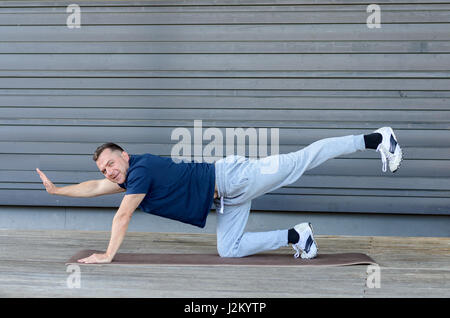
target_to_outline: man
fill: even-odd
[[[204,228],[207,215],[213,202],[217,210],[217,249],[220,257],[242,257],[263,251],[276,249],[291,243],[296,252],[294,256],[309,259],[317,255],[317,247],[311,223],[301,223],[290,229],[261,232],[243,232],[248,219],[252,199],[281,187],[295,182],[304,172],[313,168],[330,159],[338,156],[372,148],[381,154],[383,164],[382,169],[385,173],[388,164],[391,171],[395,172],[399,167],[402,160],[402,151],[391,127],[383,127],[370,134],[364,135],[353,135],[322,139],[298,151],[286,154],[270,156],[259,160],[250,160],[241,156],[229,156],[214,163],[176,163],[171,159],[148,154],[140,155],[130,155],[116,144],[108,143],[96,148],[93,159],[105,178],[57,188],[38,168],[37,170],[48,193],[52,194],[75,197],[91,197],[122,192],[126,193],[113,220],[109,246],[104,254],[94,254],[78,261],[85,263],[107,263],[112,261],[124,238],[131,217],[136,208],[140,207],[143,211]],[[272,171],[267,172],[267,166],[277,167]]]

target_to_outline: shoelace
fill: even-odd
[[[294,256],[296,258],[298,258],[300,254],[300,250],[297,246],[297,244],[292,244],[292,246],[296,252]]]

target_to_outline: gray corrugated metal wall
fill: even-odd
[[[395,175],[382,173],[379,155],[374,152],[362,152],[332,160],[309,172],[296,183],[254,201],[253,208],[260,210],[434,214],[450,215],[450,1],[436,1],[430,4],[412,0],[375,1],[381,8],[381,29],[368,29],[366,6],[373,0],[264,1],[260,0],[230,1],[77,1],[81,8],[81,29],[66,28],[68,1],[31,2],[23,1],[0,2],[0,201],[2,205],[77,206],[117,206],[122,196],[118,195],[89,199],[76,199],[52,196],[46,193],[34,169],[39,166],[58,186],[102,177],[91,158],[91,154],[99,144],[110,140],[121,144],[131,153],[151,153],[168,156],[174,143],[170,138],[174,127],[185,127],[193,131],[194,120],[203,120],[203,128],[217,127],[223,130],[227,127],[280,128],[280,153],[293,151],[321,138],[371,132],[380,126],[389,125],[395,129],[406,154],[403,166]]]

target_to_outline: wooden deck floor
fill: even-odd
[[[68,288],[67,281],[69,274],[64,262],[80,249],[106,249],[109,239],[109,232],[55,231],[30,231],[0,230],[0,297],[207,297],[345,297],[450,297],[450,238],[355,237],[333,236],[317,236],[320,253],[363,252],[375,259],[380,266],[380,288],[368,288],[367,283],[367,265],[325,268],[235,267],[205,267],[185,266],[181,267],[141,266],[80,266],[80,288]],[[204,234],[144,233],[128,233],[119,252],[215,253],[215,235]],[[274,252],[292,254],[291,247],[285,247]]]

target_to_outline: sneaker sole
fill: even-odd
[[[392,171],[392,173],[395,173],[400,167],[402,163],[403,159],[403,151],[401,154],[401,158],[395,170]]]
[[[393,130],[392,131],[392,135],[394,136],[396,143],[397,141],[397,146],[399,147],[400,159],[400,160],[397,166],[394,170],[391,170],[392,173],[395,173],[400,167],[403,160],[403,150],[400,146],[398,142],[398,140]]]
[[[300,257],[303,259],[311,259],[316,257],[318,252],[318,246],[317,242],[314,237],[314,230],[312,225],[309,221],[308,226],[310,227],[313,239],[313,241],[316,247],[316,255],[313,257]],[[303,252],[302,255],[306,255],[308,253]]]

